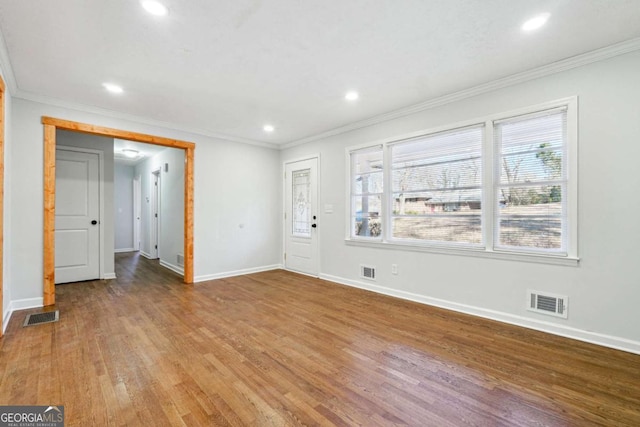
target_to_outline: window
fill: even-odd
[[[382,221],[383,171],[383,156],[382,145],[362,150],[358,150],[351,153],[351,222],[351,236],[370,238],[379,238],[382,234]]]
[[[301,170],[293,171],[292,176],[292,192],[291,196],[292,204],[291,210],[293,218],[292,222],[292,236],[299,237],[311,238],[311,205],[310,201],[311,179],[311,169]]]
[[[546,252],[566,253],[566,240],[567,216],[566,195],[568,182],[565,163],[567,157],[566,128],[566,108],[495,122],[494,127],[496,158],[499,171],[495,186],[498,205],[495,211],[495,248],[500,249],[508,248]]]
[[[422,241],[459,243],[473,245],[483,244],[481,220],[482,182],[482,160],[483,126],[475,126],[470,128],[461,129],[430,135],[391,145],[392,219],[391,238]]]
[[[350,179],[350,196],[349,240],[354,242],[401,246],[416,250],[474,253],[482,256],[530,259],[533,254],[539,262],[575,263],[577,259],[576,238],[577,225],[576,118],[577,103],[574,97],[523,110],[494,116],[439,130],[390,140],[378,145],[349,151]],[[568,262],[559,261],[563,256]]]

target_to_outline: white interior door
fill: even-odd
[[[319,274],[318,243],[317,229],[318,225],[317,216],[317,192],[318,184],[317,176],[318,158],[306,160],[285,164],[286,195],[285,200],[285,268],[315,276]]]
[[[100,254],[99,198],[99,158],[98,154],[57,149],[56,154],[56,186],[55,209],[55,284],[98,279],[100,274],[99,260]]]

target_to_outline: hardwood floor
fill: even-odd
[[[640,426],[640,356],[354,289],[283,271],[273,271],[185,286],[177,275],[142,257],[117,254],[117,280],[58,285],[56,309],[60,310],[60,322],[23,328],[25,313],[41,310],[15,312],[0,345],[0,404],[64,404],[68,426],[134,425],[230,425],[281,426],[296,425],[529,426]]]

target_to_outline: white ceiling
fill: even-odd
[[[114,161],[117,163],[133,166],[169,148],[162,146],[150,144],[134,142],[128,140],[114,139]],[[138,151],[138,156],[134,158],[129,158],[123,154],[123,149],[132,149]]]
[[[0,26],[17,86],[16,96],[97,107],[210,135],[225,135],[232,139],[277,144],[289,143],[376,116],[617,43],[640,37],[640,0],[327,0],[321,1],[265,0],[163,0],[171,12],[164,18],[148,15],[137,0],[81,0],[29,1],[0,1]],[[528,35],[520,30],[523,21],[543,11],[552,14],[547,26]],[[125,93],[115,96],[105,92],[102,82],[113,82],[124,86]],[[361,98],[354,103],[343,100],[347,90],[358,90]],[[261,129],[266,122],[275,125],[276,131],[268,135]]]

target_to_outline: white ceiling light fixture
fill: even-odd
[[[268,133],[274,132],[275,128],[273,125],[267,124],[265,126],[264,124],[263,130]]]
[[[123,88],[121,86],[111,83],[103,83],[102,85],[105,89],[111,93],[116,94],[120,94],[124,92]]]
[[[551,15],[548,13],[543,13],[532,18],[526,21],[521,27],[523,31],[528,32],[533,31],[540,28],[545,25]]]
[[[139,151],[134,149],[130,149],[126,148],[128,149],[122,149],[122,154],[127,157],[130,158],[134,158],[138,157],[139,153]]]
[[[345,98],[346,100],[350,101],[354,101],[358,99],[359,97],[359,96],[358,92],[354,91],[350,91],[346,93]]]
[[[142,2],[143,8],[149,13],[155,16],[164,16],[168,14],[168,8],[159,2],[154,0],[146,0]]]

